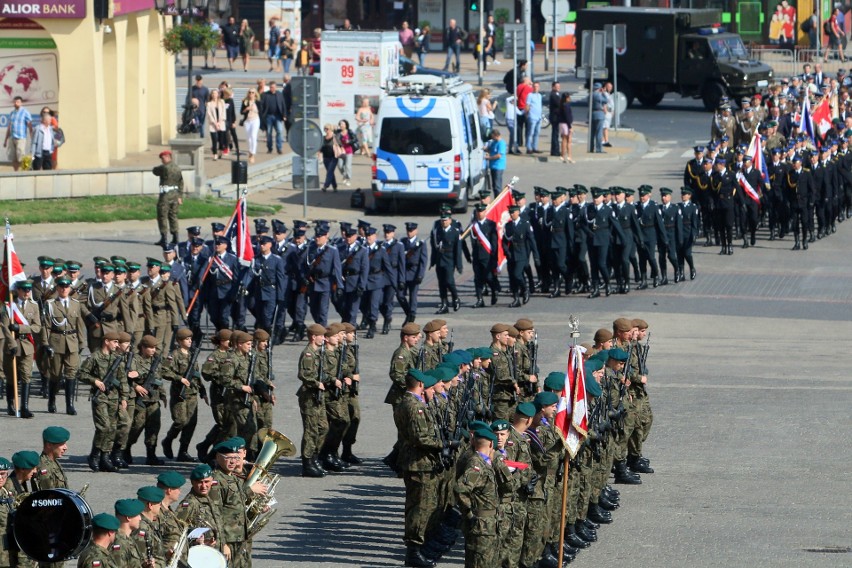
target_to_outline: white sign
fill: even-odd
[[[552,19],[554,16],[554,7],[555,9],[555,16],[558,22],[565,19],[570,11],[569,0],[542,0],[540,8],[541,15],[546,19]]]
[[[297,49],[301,42],[301,2],[289,0],[266,0],[264,3],[264,13],[266,30],[264,32],[264,38],[268,33],[268,24],[271,18],[277,18],[282,37],[285,29],[290,29],[291,33],[291,38],[295,40]]]

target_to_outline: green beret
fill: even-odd
[[[186,479],[180,474],[175,471],[167,471],[160,474],[157,478],[157,483],[171,489],[176,489],[182,487],[186,483]]]
[[[594,372],[601,370],[604,366],[604,362],[599,359],[590,359],[585,362],[584,367],[585,374],[588,375]]]
[[[38,466],[40,459],[39,454],[33,451],[20,451],[12,455],[12,462],[15,468],[24,469],[31,469]]]
[[[209,465],[205,464],[199,464],[194,468],[190,474],[190,480],[200,480],[205,479],[213,476],[213,470]]]
[[[51,426],[43,429],[43,441],[49,443],[58,444],[62,444],[68,441],[70,437],[70,432],[65,428],[57,426]]]
[[[478,439],[486,439],[490,441],[496,445],[497,441],[496,435],[491,431],[490,426],[488,429],[484,429],[480,428],[473,431],[474,437]]]
[[[508,421],[499,419],[491,423],[491,430],[494,432],[504,431],[508,430],[510,425]]]
[[[106,513],[99,513],[92,518],[92,525],[96,528],[111,531],[117,531],[120,526],[118,519],[113,515]]]
[[[526,417],[533,417],[536,412],[536,408],[534,404],[530,402],[523,402],[518,404],[515,413]]]
[[[471,355],[473,359],[480,358],[479,352],[479,348],[475,347],[470,347],[466,349]]]
[[[545,379],[544,387],[552,391],[560,391],[564,388],[565,384],[566,373],[564,372],[556,371],[549,373]]]
[[[439,379],[435,376],[431,375],[427,373],[423,373],[424,378],[421,382],[423,383],[424,388],[428,388],[433,387],[437,383]]]
[[[235,436],[231,438],[230,437],[229,441],[236,445],[238,450],[240,449],[244,449],[247,445],[245,439],[239,436]]]
[[[469,422],[467,429],[472,432],[479,429],[483,429],[485,430],[490,429],[490,425],[483,421],[477,420],[473,420]]]
[[[458,367],[447,363],[442,363],[432,371],[438,372],[435,376],[439,381],[444,382],[448,382],[458,376]]]
[[[622,362],[626,362],[629,356],[627,352],[620,348],[616,348],[609,349],[608,355],[609,359],[611,359]]]
[[[7,471],[12,469],[13,468],[13,464],[8,460],[6,458],[0,457],[0,471]]]
[[[540,411],[542,408],[558,403],[558,397],[555,393],[551,392],[543,391],[545,392],[540,392],[535,396],[534,403],[536,407],[537,411]]]
[[[492,357],[492,352],[490,348],[491,347],[480,347],[479,350],[479,358],[485,360],[490,360]]]
[[[156,503],[162,502],[165,497],[165,493],[163,489],[155,486],[146,486],[137,490],[137,498],[143,502]]]
[[[454,365],[458,367],[462,364],[460,357],[454,352],[448,353],[443,356],[442,361],[445,363],[449,363]]]
[[[601,350],[592,356],[587,360],[592,361],[600,361],[603,365],[608,361],[609,357],[609,350]]]
[[[592,373],[588,372],[585,376],[585,389],[587,394],[597,398],[602,395],[602,390],[601,386],[595,379]]]
[[[415,379],[416,379],[422,383],[427,378],[425,373],[419,369],[409,369],[406,375]],[[431,383],[434,384],[436,383]]]
[[[235,453],[240,450],[240,445],[236,443],[233,439],[229,439],[221,442],[214,447],[214,450],[218,453],[224,454]]]
[[[145,507],[144,503],[137,499],[122,499],[115,502],[114,506],[115,514],[127,517],[134,517],[141,514]]]

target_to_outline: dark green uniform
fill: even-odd
[[[127,536],[123,535],[120,531],[116,533],[116,538],[112,546],[110,555],[115,565],[120,568],[133,566],[134,567],[140,566],[144,563],[145,559],[144,553],[140,553],[136,543],[133,533]]]
[[[173,242],[177,242],[178,234],[178,215],[180,205],[179,201],[183,198],[184,185],[180,167],[172,161],[152,168],[153,174],[160,178],[159,184],[160,192],[157,208],[157,215],[159,231],[162,235],[171,233]]]
[[[178,519],[192,529],[197,528],[207,528],[211,529],[210,533],[204,535],[208,543],[215,539],[217,550],[222,551],[224,542],[220,522],[222,518],[220,508],[212,492],[204,497],[191,492],[177,507],[176,514]]]
[[[230,428],[231,420],[228,413],[228,407],[225,397],[228,382],[233,376],[233,352],[219,348],[208,356],[202,367],[202,378],[211,383],[209,391],[210,395],[210,404],[215,424],[208,434],[203,443],[198,445],[209,447],[225,439]]]
[[[299,407],[303,425],[303,436],[301,444],[301,455],[303,459],[311,460],[317,457],[324,444],[329,427],[325,407],[325,397],[323,392],[319,390],[321,357],[322,349],[309,344],[301,354],[298,367],[298,377],[302,384],[297,392]]]
[[[474,452],[472,457],[467,461],[465,468],[458,477],[455,489],[457,501],[464,517],[463,530],[465,537],[465,568],[492,568],[498,566],[497,516],[498,496],[495,469],[490,459],[478,452]]]
[[[112,555],[112,546],[108,549],[100,546],[91,541],[90,543],[83,551],[77,560],[76,566],[79,568],[122,568],[123,565],[116,562],[116,557]]]
[[[251,566],[251,560],[247,545],[247,529],[246,506],[249,489],[245,487],[242,480],[233,475],[229,475],[217,469],[214,474],[215,489],[212,493],[219,507],[221,538],[231,548],[231,557],[229,565],[232,568],[246,568]]]
[[[128,448],[137,442],[144,429],[144,443],[148,450],[156,450],[157,439],[161,424],[160,402],[166,400],[159,369],[155,373],[155,377],[147,396],[136,395],[134,416],[129,435]],[[141,386],[145,384],[155,358],[147,358],[141,355],[136,355],[130,370],[138,372],[138,376],[133,380],[133,384]]]
[[[169,405],[172,423],[163,442],[164,446],[171,447],[171,442],[180,435],[180,453],[186,452],[197,424],[198,415],[197,411],[201,376],[196,362],[195,368],[189,371],[191,356],[190,352],[178,348],[174,350],[167,360],[163,362],[161,374],[163,378],[171,383],[169,401]],[[186,386],[182,381],[185,377],[189,379],[190,385]]]
[[[395,407],[404,396],[406,391],[405,378],[407,371],[412,368],[417,368],[417,362],[419,351],[415,348],[409,348],[406,344],[401,344],[394,352],[391,359],[389,374],[390,379],[392,383],[386,396],[384,402]]]
[[[67,478],[63,469],[57,460],[52,459],[42,453],[40,457],[40,460],[36,476],[38,480],[39,489],[68,488]]]
[[[494,382],[492,404],[493,419],[509,420],[511,409],[517,401],[517,395],[515,390],[516,382],[513,372],[513,364],[512,355],[509,350],[496,343],[491,345],[492,353],[490,371],[490,378]]]
[[[109,392],[102,392],[95,385],[96,380],[104,382],[111,364],[117,355],[98,350],[82,363],[80,368],[79,377],[81,382],[91,386],[92,413],[95,431],[93,441],[93,448],[108,453],[112,450],[118,419],[118,408],[121,398],[121,387],[110,388]]]

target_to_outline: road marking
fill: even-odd
[[[670,150],[659,150],[655,151],[649,152],[642,156],[642,159],[658,159],[662,158],[668,154]]]
[[[658,141],[659,146],[660,145],[678,145],[680,142],[677,140],[667,140],[663,141]]]
[[[775,390],[808,391],[816,390],[827,391],[852,391],[852,386],[825,386],[803,385],[777,386],[777,384],[767,385],[716,384],[717,383],[704,384],[665,384],[654,381],[653,388],[663,388],[686,389],[690,388],[699,389],[741,390]]]
[[[694,153],[692,150],[687,150],[689,151],[685,151],[681,156],[681,158],[689,158],[693,157]]]

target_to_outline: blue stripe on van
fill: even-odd
[[[396,180],[401,181],[412,181],[405,165],[401,158],[397,154],[393,154],[383,150],[381,148],[377,148],[376,153],[377,159],[381,159],[389,162],[396,175]],[[380,181],[387,181],[388,178],[386,173],[381,168],[377,168],[377,179]]]
[[[396,103],[398,108],[406,117],[415,118],[427,115],[435,107],[436,101],[434,98],[430,99],[424,109],[420,110],[410,108],[406,106],[406,99],[403,97],[396,97]]]

